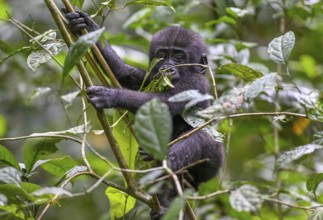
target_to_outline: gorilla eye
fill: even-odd
[[[184,62],[186,58],[185,54],[181,53],[178,53],[173,56],[173,60],[176,62]]]
[[[167,57],[167,53],[164,51],[158,51],[156,55],[156,58],[161,59],[166,59]]]

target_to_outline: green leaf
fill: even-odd
[[[12,167],[5,167],[0,169],[0,182],[8,184],[13,184],[20,188],[21,185],[21,174],[16,168]]]
[[[269,43],[268,50],[269,55],[270,59],[277,63],[282,64],[287,64],[288,59],[291,52],[294,46],[295,42],[295,36],[293,32],[291,31],[290,31],[285,34],[279,37],[275,38]]]
[[[30,173],[33,169],[33,167],[38,160],[42,159],[46,159],[47,156],[52,154],[56,152],[58,150],[55,144],[59,142],[62,139],[45,137],[43,138],[31,138],[27,140],[26,141],[24,147],[24,161],[26,169],[26,174]]]
[[[149,17],[153,12],[153,8],[143,8],[132,15],[123,25],[123,27],[124,29],[129,27],[134,28],[135,28],[140,25],[142,25],[142,23],[140,21]]]
[[[135,168],[135,161],[138,150],[138,143],[135,138],[130,129],[128,124],[124,120],[120,120],[117,125],[113,127],[113,133],[117,141],[119,146],[128,166],[131,170]],[[120,115],[116,110],[114,116],[114,121],[119,120],[121,116]]]
[[[307,190],[315,194],[316,190],[318,186],[323,180],[323,173],[316,173],[318,174],[313,174],[309,176],[309,178],[306,182],[306,184]]]
[[[20,171],[21,169],[18,162],[11,152],[6,148],[2,145],[0,145],[0,166],[4,163],[6,165],[8,164],[14,167],[18,170]]]
[[[284,153],[280,155],[275,164],[275,169],[278,170],[282,168],[286,167],[286,165],[293,161],[298,159],[304,156],[305,155],[313,153],[315,150],[323,148],[323,146],[318,145],[314,144],[306,144],[308,145],[301,146],[289,151],[285,152]]]
[[[171,8],[170,2],[172,1],[166,0],[167,1],[157,0],[135,0],[131,1],[127,3],[126,3],[124,7],[128,6],[132,4],[144,4],[152,6],[170,6]]]
[[[260,196],[256,187],[246,184],[235,190],[231,192],[230,197],[230,203],[232,207],[238,211],[240,211],[255,212],[259,210],[263,201]]]
[[[66,173],[68,171],[74,167],[75,165],[75,161],[69,156],[65,156],[61,158],[52,159],[46,162],[41,165],[43,169],[52,174],[59,177],[63,177]]]
[[[8,127],[6,118],[1,114],[0,115],[0,138],[5,136],[5,135],[7,131],[7,127]]]
[[[112,220],[115,219],[121,218],[131,210],[134,208],[136,201],[136,199],[125,193],[114,188],[110,187],[108,187],[105,192],[105,193],[109,200],[110,204],[110,215]]]
[[[64,62],[63,75],[64,79],[66,76],[73,67],[77,64],[78,64],[81,59],[85,54],[88,50],[91,47],[96,43],[103,33],[105,29],[103,28],[100,29],[82,36],[73,44],[68,53]]]
[[[237,76],[246,82],[250,82],[254,80],[263,76],[265,76],[260,72],[255,70],[247,66],[239,64],[234,63],[230,63],[222,66],[218,69],[218,73],[222,73],[227,74],[229,73]]]
[[[162,218],[162,220],[177,219],[178,219],[179,212],[183,209],[186,203],[185,195],[186,196],[191,192],[189,191],[185,191],[183,196],[179,196],[174,199],[171,204],[166,213]]]
[[[172,120],[171,115],[166,104],[161,102],[156,97],[149,102],[146,103],[137,111],[134,125],[136,133],[140,146],[147,152],[154,155],[156,158],[161,160],[165,158],[168,150],[168,143],[170,140],[172,133]]]
[[[80,9],[82,8],[84,1],[85,0],[70,0],[70,3]]]
[[[15,217],[17,217],[13,219],[16,219],[17,219],[17,218],[25,220],[26,218],[24,213],[22,209],[18,206],[14,204],[10,205],[2,206],[0,206],[0,209],[5,211],[6,212],[11,214]],[[12,219],[12,218],[9,217],[9,219]]]
[[[8,1],[0,1],[0,9],[1,7],[0,14],[0,20],[3,19],[8,19],[8,15],[7,13],[11,14],[10,13],[11,11],[8,3],[6,2]],[[2,22],[1,20],[0,22]]]

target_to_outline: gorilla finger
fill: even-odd
[[[65,17],[69,20],[80,18],[80,17],[79,13],[75,12],[67,12],[65,15]]]
[[[71,20],[69,24],[72,26],[80,25],[81,24],[86,24],[84,22],[84,18],[77,18],[72,20]]]
[[[84,12],[79,10],[74,10],[82,17],[89,17],[89,15],[88,14]]]

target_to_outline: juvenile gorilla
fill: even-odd
[[[183,91],[193,89],[197,90],[203,94],[208,93],[209,89],[208,81],[205,75],[206,69],[200,66],[207,64],[206,54],[207,50],[206,46],[202,38],[195,32],[179,27],[172,26],[163,29],[154,35],[150,44],[149,57],[150,62],[155,58],[159,58],[163,59],[153,68],[147,83],[152,80],[154,76],[161,74],[160,70],[166,70],[164,74],[170,74],[174,87],[164,92],[154,93],[141,92],[137,91],[140,87],[144,79],[146,73],[144,70],[125,64],[106,41],[104,46],[98,42],[97,45],[116,77],[124,88],[122,89],[116,89],[99,86],[95,86],[88,88],[88,94],[90,102],[98,109],[119,107],[129,110],[134,113],[145,103],[156,97],[168,105],[173,121],[173,129],[172,140],[194,129],[179,115],[184,110],[185,102],[169,102],[168,99],[172,96]],[[188,169],[189,175],[185,176],[187,181],[196,189],[200,183],[208,180],[216,175],[223,162],[223,144],[214,140],[211,136],[204,131],[198,131],[192,135],[178,142],[171,146],[168,152],[167,159],[173,171],[176,171],[193,163],[200,160],[207,159],[207,161],[194,166]],[[66,17],[69,21],[71,30],[76,33],[85,27],[89,31],[93,31],[98,29],[98,25],[85,13],[80,11],[70,13],[66,13]],[[176,190],[172,187],[164,185],[162,193],[158,196],[163,207],[167,207],[171,201],[176,195]],[[205,108],[209,106],[209,101],[204,101],[195,105],[200,108]],[[195,65],[181,65],[183,64],[197,64]]]

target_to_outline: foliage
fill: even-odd
[[[322,205],[323,200],[322,187],[323,176],[322,165],[323,146],[322,57],[320,50],[323,46],[323,3],[317,0],[257,1],[156,0],[96,1],[72,0],[73,4],[80,8],[86,4],[85,10],[106,27],[105,33],[117,51],[128,63],[143,67],[147,62],[148,39],[158,30],[171,24],[178,24],[199,32],[209,44],[209,74],[213,96],[200,94],[196,91],[187,91],[171,98],[171,101],[188,101],[186,111],[182,113],[186,121],[194,127],[202,128],[221,141],[223,136],[226,147],[226,161],[221,175],[201,185],[197,195],[187,190],[174,201],[164,218],[175,219],[188,200],[199,219],[323,219]],[[84,104],[80,97],[85,93],[79,90],[82,84],[74,66],[81,61],[89,67],[83,56],[102,34],[103,30],[83,36],[68,50],[51,20],[49,11],[43,1],[36,0],[32,3],[40,7],[32,7],[19,1],[1,1],[0,50],[0,119],[0,219],[63,219],[70,215],[77,219],[112,219],[117,218],[148,219],[150,207],[127,194],[127,184],[120,171],[92,108]],[[113,132],[125,160],[142,191],[153,193],[159,190],[164,167],[142,170],[152,166],[137,155],[139,145],[147,152],[162,160],[166,154],[171,134],[171,122],[168,107],[156,99],[142,106],[135,117],[111,110],[106,111],[106,116],[113,126]],[[162,77],[145,89],[159,91],[171,86],[168,77]],[[209,108],[201,111],[190,108],[198,102],[209,99],[212,103]],[[135,139],[130,125],[134,121]],[[94,76],[95,84],[100,84]]]

